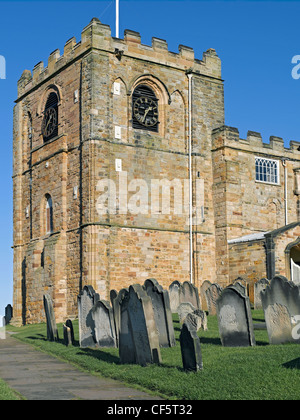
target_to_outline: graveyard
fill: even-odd
[[[73,364],[92,374],[120,380],[132,387],[137,387],[160,397],[171,400],[288,400],[300,398],[300,355],[299,340],[295,340],[292,334],[299,296],[299,288],[281,276],[277,276],[270,282],[262,282],[263,286],[259,293],[261,300],[252,305],[240,281],[221,290],[215,286],[206,294],[215,299],[207,299],[208,307],[204,312],[199,308],[200,302],[195,295],[189,294],[191,288],[186,288],[182,294],[190,302],[177,302],[174,310],[174,298],[172,290],[164,291],[155,279],[148,279],[144,285],[133,285],[119,292],[111,291],[111,302],[101,301],[99,295],[87,285],[78,297],[79,307],[79,319],[60,324],[53,323],[53,315],[47,305],[48,297],[44,301],[48,323],[14,327],[8,324],[7,329],[15,332],[15,338],[31,344],[40,350]],[[162,308],[173,308],[165,317],[156,309],[158,300]],[[121,307],[119,315],[115,317],[113,308],[116,303]],[[117,335],[112,331],[113,319],[119,326]]]

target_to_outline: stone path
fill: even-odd
[[[6,339],[0,339],[0,377],[12,388],[17,391],[28,400],[71,400],[75,399],[90,400],[159,400],[160,398],[152,396],[144,392],[130,388],[117,381],[109,379],[96,377],[83,372],[70,364],[60,361],[56,358],[36,350],[31,346],[8,335]]]

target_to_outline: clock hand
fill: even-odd
[[[46,131],[47,129],[49,124],[52,118],[52,114],[51,114],[46,126]]]
[[[145,113],[143,117],[142,121],[143,123],[149,111],[153,109],[154,108],[150,107],[145,111]]]

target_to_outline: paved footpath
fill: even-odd
[[[7,334],[7,339],[0,339],[0,378],[6,381],[9,386],[20,393],[28,400],[72,400],[76,399],[89,400],[159,400],[159,397],[152,396],[144,392],[127,387],[120,382],[110,379],[97,377],[81,371],[75,367],[68,363],[60,361],[56,358],[36,350],[27,343],[23,343]]]

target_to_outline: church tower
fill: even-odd
[[[193,283],[199,288],[203,280],[215,281],[215,235],[212,184],[211,136],[212,130],[224,125],[224,102],[220,60],[213,49],[206,50],[201,61],[195,58],[193,49],[180,44],[178,53],[169,52],[166,41],[153,37],[151,46],[143,45],[139,33],[126,30],[123,39],[113,38],[109,26],[103,24],[94,18],[83,31],[79,43],[73,37],[65,45],[63,55],[57,50],[50,54],[46,68],[41,61],[30,71],[25,70],[18,83],[18,96],[14,110],[13,176],[14,204],[14,323],[38,323],[44,320],[43,294],[48,293],[52,296],[58,322],[77,316],[77,296],[84,285],[92,285],[103,299],[108,299],[110,289],[119,290],[134,283],[143,284],[148,277],[156,278],[165,288],[175,280],[182,282],[190,279],[190,261],[192,261]],[[193,190],[194,221],[191,231],[189,223],[189,179],[191,173]],[[201,185],[200,195],[196,185]]]

